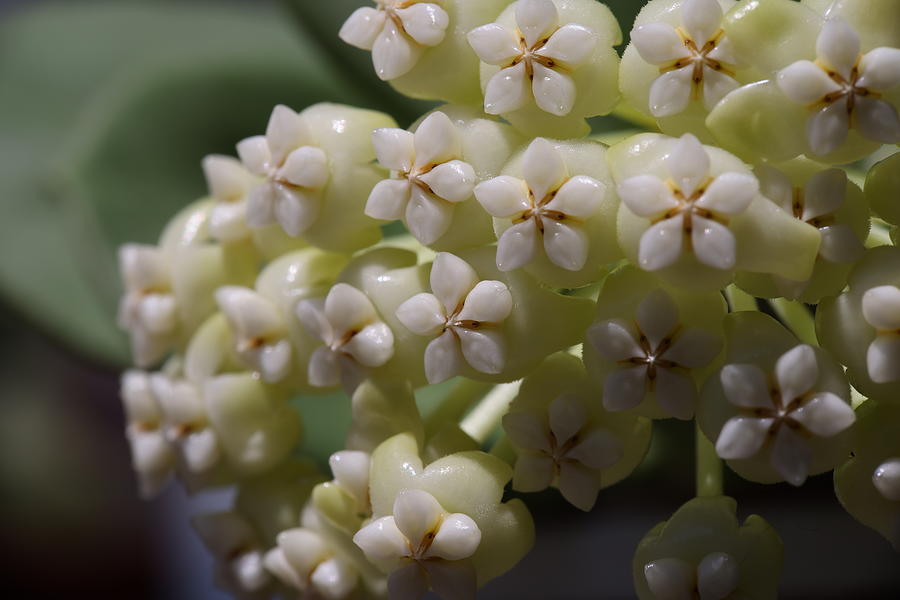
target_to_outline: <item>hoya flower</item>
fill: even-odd
[[[565,116],[571,111],[576,100],[577,89],[570,73],[590,60],[598,43],[598,37],[591,28],[571,22],[560,27],[560,15],[553,0],[519,0],[515,6],[516,28],[497,23],[484,25],[469,32],[468,41],[482,62],[502,67],[488,82],[485,90],[484,111],[496,115],[512,112],[523,107],[531,96],[542,111],[558,116]]]
[[[241,162],[232,157],[220,155],[210,155],[203,158],[202,165],[210,194],[216,202],[210,211],[209,222],[209,233],[213,239],[223,242],[233,242],[246,238],[250,232],[247,226],[247,197],[253,183],[253,178]]]
[[[561,153],[553,143],[543,138],[537,138],[529,145],[523,157],[524,179],[503,175],[481,183],[475,187],[476,198],[486,211],[496,218],[512,223],[499,237],[496,257],[497,267],[502,271],[510,271],[529,264],[535,257],[541,247],[553,264],[570,271],[579,271],[584,267],[588,256],[590,240],[583,226],[600,208],[607,188],[602,182],[585,175],[571,176]]]
[[[720,377],[726,399],[738,409],[738,415],[727,420],[716,441],[716,451],[723,459],[746,459],[756,456],[766,445],[771,444],[770,461],[772,466],[783,479],[795,486],[802,485],[810,471],[812,452],[806,441],[809,437],[827,438],[846,430],[855,420],[854,412],[846,400],[831,392],[818,389],[816,384],[820,377],[816,353],[810,345],[799,345],[780,356],[775,365],[773,377],[754,364],[728,364],[721,370]]]
[[[718,0],[684,0],[680,9],[681,26],[677,27],[665,22],[649,22],[638,25],[631,33],[632,43],[643,60],[659,67],[660,75],[653,81],[649,91],[649,111],[655,118],[666,117],[683,113],[692,100],[702,100],[704,107],[709,111],[726,95],[740,85],[734,76],[740,62],[721,26],[723,11]]]
[[[651,174],[640,175],[626,179],[619,184],[618,192],[625,206],[635,215],[649,220],[652,225],[641,235],[638,257],[639,265],[645,270],[656,271],[673,265],[685,251],[691,252],[700,263],[719,270],[729,270],[735,268],[737,244],[735,237],[729,227],[730,220],[746,211],[759,191],[758,181],[750,173],[726,172],[716,176],[710,176],[710,157],[697,138],[691,134],[684,134],[663,161],[669,176],[666,180]]]
[[[866,323],[875,329],[875,338],[868,346],[866,356],[868,375],[874,383],[887,383],[900,381],[900,287],[893,285],[882,285],[868,289],[862,296],[862,313]]]
[[[317,531],[301,527],[283,531],[277,537],[277,547],[269,551],[265,556],[265,567],[284,583],[312,597],[318,597],[328,600],[341,600],[350,596],[356,590],[359,579],[359,574],[352,564],[341,555],[336,555],[332,543]]]
[[[322,387],[329,387],[340,383],[350,392],[365,378],[365,369],[379,367],[388,362],[394,353],[394,339],[392,331],[380,318],[369,298],[358,289],[345,283],[338,283],[331,288],[326,298],[303,300],[297,304],[296,314],[309,333],[325,343],[313,353],[308,366],[308,378],[311,385]]]
[[[265,180],[251,189],[246,209],[246,219],[249,226],[255,228],[266,226],[276,222],[290,235],[296,237],[311,227],[319,216],[321,208],[321,192],[329,180],[329,159],[324,150],[314,145],[310,133],[309,128],[303,117],[284,105],[277,105],[273,111],[268,123],[265,136],[256,136],[245,139],[238,144],[237,149],[242,162],[250,172]]]
[[[285,378],[292,368],[292,344],[287,338],[287,327],[284,316],[278,306],[267,298],[252,289],[236,286],[224,286],[215,291],[215,297],[220,309],[224,314],[228,321],[234,336],[237,354],[246,365],[260,373],[264,381],[271,383],[277,382]]]
[[[427,346],[424,355],[425,372],[429,383],[438,383],[460,373],[466,363],[477,371],[489,374],[499,373],[506,364],[506,346],[501,326],[513,309],[512,296],[506,284],[495,280],[481,280],[475,270],[461,258],[449,253],[439,253],[434,260],[430,276],[432,293],[420,293],[401,304],[396,311],[396,316],[402,324],[415,334],[434,338]]]
[[[207,472],[219,462],[221,455],[221,448],[215,431],[211,426],[201,390],[190,381],[163,373],[150,374],[150,386],[162,412],[165,436],[168,442],[177,450],[182,462],[189,473],[196,474]]]
[[[409,72],[416,64],[427,47],[437,46],[444,39],[449,23],[449,16],[439,3],[425,2],[418,0],[376,0],[376,8],[362,7],[353,12],[341,28],[338,35],[344,42],[364,50],[371,50],[373,63],[377,76],[384,81],[393,80]]]
[[[392,598],[419,598],[430,588],[443,598],[474,598],[477,583],[475,569],[466,559],[472,557],[481,542],[482,534],[476,522],[466,514],[449,512],[428,492],[418,489],[404,489],[397,494],[391,515],[379,518],[358,531],[353,539],[370,560],[393,564],[388,580],[388,592]]]
[[[272,575],[264,567],[265,547],[255,526],[243,515],[235,510],[198,515],[192,519],[192,524],[204,544],[213,556],[215,563],[215,578],[218,586],[239,596],[245,596],[255,594],[271,594]]]
[[[130,333],[132,353],[136,366],[147,367],[163,358],[176,341],[179,323],[177,305],[172,289],[171,268],[168,256],[161,247],[137,244],[126,244],[119,249],[119,266],[125,292],[120,302],[118,316],[118,325]]]
[[[324,484],[338,487],[348,497],[354,502],[357,514],[367,515],[371,513],[369,494],[369,474],[371,457],[369,453],[357,450],[342,450],[332,454],[329,458],[329,463],[334,479],[330,484]]]
[[[681,322],[677,305],[665,291],[659,289],[644,298],[637,307],[636,318],[633,323],[620,318],[604,320],[591,326],[587,333],[587,339],[605,360],[616,362],[617,367],[604,379],[603,402],[606,409],[612,411],[633,409],[640,405],[648,393],[654,393],[656,401],[665,414],[682,419],[691,419],[698,397],[696,385],[689,371],[709,365],[722,349],[721,339],[709,331],[696,327],[684,327]]]
[[[150,376],[144,372],[130,369],[122,375],[120,392],[126,415],[126,436],[131,447],[132,465],[139,478],[141,496],[147,498],[154,496],[166,485],[174,470],[176,462],[176,455],[166,436],[162,421],[162,412],[150,385]]]
[[[473,166],[459,159],[462,155],[460,133],[446,114],[438,111],[424,119],[414,134],[404,130],[390,128],[374,130],[373,141],[379,162],[391,170],[392,176],[378,183],[371,191],[364,213],[374,218],[390,220],[402,219],[415,238],[425,245],[432,244],[444,235],[452,223],[455,205],[470,198],[475,184],[476,176]]]
[[[817,61],[802,60],[795,62],[778,72],[777,84],[791,101],[808,106],[812,114],[807,123],[806,135],[809,146],[816,155],[830,154],[843,144],[851,128],[859,132],[863,137],[876,142],[892,144],[900,142],[900,120],[896,107],[882,96],[900,86],[900,48],[881,47],[861,55],[859,34],[842,19],[833,17],[826,20],[816,44]]]

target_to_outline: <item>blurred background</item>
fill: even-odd
[[[209,559],[188,525],[189,515],[229,504],[227,491],[190,498],[174,485],[153,502],[139,502],[124,434],[124,421],[117,393],[119,371],[127,362],[126,342],[113,323],[119,289],[114,250],[124,241],[154,242],[165,221],[180,207],[206,193],[199,160],[210,152],[232,153],[236,140],[263,131],[272,105],[284,102],[297,110],[324,99],[385,110],[406,125],[429,106],[399,97],[372,75],[368,55],[343,45],[335,36],[340,23],[362,0],[217,1],[105,0],[0,0],[0,416],[3,576],[8,598],[225,599],[211,584]],[[528,497],[537,522],[538,546],[514,571],[483,589],[484,598],[632,598],[630,557],[641,536],[693,495],[692,425],[658,422],[648,462],[630,479],[603,493],[589,516],[569,507],[554,493]],[[726,473],[726,492],[740,499],[739,515],[761,514],[775,526],[785,541],[784,598],[895,598],[900,592],[900,562],[886,541],[847,516],[834,498],[830,474],[814,477],[802,488],[749,485]],[[608,1],[628,31],[640,0]],[[332,435],[316,449],[325,456],[339,435]],[[624,126],[608,118],[596,124],[602,130]]]

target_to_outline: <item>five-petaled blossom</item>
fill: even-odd
[[[315,146],[304,118],[286,106],[279,105],[274,108],[268,123],[265,136],[256,136],[245,139],[236,146],[242,162],[250,172],[265,179],[251,189],[246,210],[247,225],[255,228],[267,226],[277,221],[287,234],[296,237],[308,229],[318,218],[321,207],[320,193],[330,178],[328,157],[322,149]]]
[[[876,330],[875,338],[870,344],[867,350],[867,368],[869,376],[874,383],[886,383],[900,381],[900,288],[892,285],[884,285],[871,288],[864,293],[862,300],[862,311],[865,321]]]
[[[569,74],[590,59],[597,45],[597,37],[592,29],[573,23],[560,27],[558,10],[552,0],[518,0],[515,11],[517,27],[512,29],[497,23],[484,25],[469,32],[468,41],[482,62],[503,67],[488,82],[485,90],[484,109],[487,114],[500,114],[512,112],[523,107],[532,94],[539,109],[557,116],[564,116],[571,111],[576,99],[576,85]]]
[[[301,527],[282,531],[277,537],[277,547],[266,553],[264,563],[267,569],[278,577],[284,583],[313,597],[331,600],[339,600],[349,597],[356,588],[359,577],[357,570],[346,560],[335,552],[333,546],[323,535],[309,528]]]
[[[381,80],[387,81],[395,79],[409,72],[416,64],[427,47],[437,46],[444,39],[449,23],[449,14],[436,3],[417,0],[376,0],[377,8],[363,7],[353,12],[340,29],[339,36],[346,43],[365,50],[371,50],[373,63],[376,73]]]
[[[797,61],[781,70],[776,77],[778,85],[788,98],[794,102],[806,105],[814,112],[807,124],[807,142],[815,154],[824,155],[836,150],[844,142],[851,127],[855,129],[864,137],[873,141],[891,144],[900,142],[900,119],[897,108],[882,98],[882,94],[900,85],[900,49],[887,47],[876,48],[865,54],[860,55],[860,40],[856,31],[841,18],[829,18],[824,25],[816,44],[817,60],[813,62],[806,60]]]
[[[291,343],[287,338],[287,326],[284,316],[276,305],[270,300],[252,289],[236,286],[223,286],[216,290],[215,297],[218,305],[228,321],[235,339],[235,349],[240,359],[261,375],[264,381],[274,383],[284,379],[291,369],[292,353]]]
[[[365,293],[346,283],[339,283],[333,286],[325,298],[302,300],[297,304],[296,313],[301,322],[311,334],[323,341],[325,345],[316,349],[309,360],[308,379],[311,385],[323,387],[333,386],[341,383],[349,393],[365,378],[364,368],[382,367],[394,354],[394,336],[388,325],[381,320],[374,306]]]
[[[171,288],[171,265],[163,249],[155,246],[136,244],[126,244],[121,247],[119,253],[119,266],[125,292],[119,304],[118,324],[130,334],[133,359],[138,367],[147,367],[164,357],[174,343],[178,328],[177,302]]]
[[[480,280],[476,272],[467,262],[450,253],[440,253],[435,256],[430,276],[432,294],[420,293],[410,298],[398,307],[396,315],[403,325],[417,335],[435,337],[426,347],[424,358],[426,377],[430,383],[437,383],[459,374],[463,366],[463,360],[476,370],[488,374],[498,374],[506,364],[506,348],[500,327],[513,309],[512,297],[506,283],[494,280]]]
[[[797,486],[802,485],[808,475],[813,455],[807,443],[807,437],[831,437],[847,429],[855,420],[854,412],[847,402],[833,393],[816,391],[814,387],[819,377],[819,370],[815,353],[811,346],[799,345],[785,353],[777,360],[773,377],[769,377],[761,368],[751,364],[728,364],[721,370],[720,377],[727,400],[738,409],[739,414],[725,422],[716,442],[716,452],[724,459],[748,459],[758,454],[771,441],[770,464],[785,481]]]
[[[543,138],[537,138],[528,146],[523,157],[524,180],[509,176],[500,176],[478,184],[475,188],[476,198],[488,213],[498,219],[511,220],[512,224],[499,238],[496,257],[497,267],[502,271],[509,271],[526,265],[532,261],[541,242],[549,260],[563,269],[577,271],[583,268],[587,259],[589,244],[588,234],[584,230],[583,223],[597,212],[605,193],[605,184],[582,174],[570,177],[562,155],[551,142]]]
[[[473,166],[459,159],[462,154],[460,134],[450,119],[443,112],[434,112],[423,120],[414,134],[401,129],[388,128],[374,130],[372,139],[379,162],[392,171],[391,178],[380,182],[372,189],[364,213],[373,218],[392,220],[402,219],[414,237],[424,245],[431,244],[444,235],[452,223],[455,204],[462,202],[471,197],[476,177]]]
[[[186,379],[173,377],[162,373],[152,373],[150,377],[150,386],[161,410],[165,437],[173,449],[177,449],[182,462],[189,473],[199,474],[208,471],[219,462],[222,452],[217,434],[211,425],[202,394],[196,385]]]
[[[609,468],[623,457],[622,443],[608,430],[590,423],[588,406],[583,398],[574,394],[566,393],[558,396],[549,404],[546,415],[539,416],[529,411],[512,411],[503,417],[503,427],[512,442],[520,448],[516,462],[513,484],[515,489],[525,492],[540,491],[555,483],[566,500],[582,510],[589,511],[595,503],[601,484],[599,471]]]
[[[419,598],[430,588],[443,598],[475,598],[476,573],[467,559],[475,553],[481,541],[481,531],[473,519],[462,513],[448,513],[432,495],[425,491],[416,489],[404,489],[398,493],[394,502],[392,515],[379,518],[359,530],[352,539],[370,560],[388,564],[391,570],[388,580],[388,591],[391,598]]]
[[[202,165],[210,194],[216,202],[209,213],[209,233],[212,238],[221,242],[233,242],[246,238],[249,233],[247,222],[247,198],[254,179],[241,162],[232,157],[220,155],[210,155],[203,158]]]
[[[166,437],[166,433],[162,422],[162,411],[152,389],[149,375],[143,371],[129,370],[124,373],[121,380],[121,397],[126,415],[126,436],[130,445],[133,468],[139,478],[141,494],[145,498],[155,496],[165,485],[175,469],[176,456]]]
[[[655,560],[644,565],[644,573],[648,586],[657,599],[684,599],[717,600],[728,598],[736,589],[740,582],[740,570],[738,560],[724,552],[711,552],[703,557],[696,567],[687,561],[679,558],[664,558]]]
[[[721,27],[723,12],[718,0],[685,0],[681,9],[682,27],[676,28],[667,23],[653,22],[638,26],[631,34],[633,44],[640,55],[646,62],[659,66],[661,75],[655,79],[650,89],[649,108],[652,115],[658,118],[675,115],[684,111],[692,99],[699,100],[701,96],[706,109],[710,110],[726,95],[740,85],[734,78],[735,71],[740,62],[735,55]]]
[[[648,271],[654,271],[670,266],[678,260],[686,244],[699,262],[716,269],[731,270],[736,264],[736,240],[728,225],[730,219],[744,213],[758,193],[759,185],[755,177],[746,173],[729,172],[713,177],[709,176],[710,158],[700,141],[691,134],[685,134],[663,160],[670,177],[665,181],[654,175],[640,175],[624,180],[618,187],[618,192],[625,206],[635,215],[649,219],[652,224],[643,234],[640,240],[638,261],[640,267]]]
[[[587,331],[587,339],[605,359],[617,362],[618,368],[607,376],[604,382],[603,403],[606,410],[615,411],[635,408],[642,402],[647,392],[654,392],[657,404],[665,413],[680,419],[690,419],[693,415],[698,396],[696,386],[688,370],[709,365],[722,348],[721,339],[706,330],[698,328],[684,328],[679,322],[678,307],[664,290],[657,290],[642,300],[637,308],[635,323],[630,323],[622,319],[609,319],[593,325]]]

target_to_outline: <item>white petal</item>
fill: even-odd
[[[885,100],[863,97],[857,97],[854,112],[854,124],[861,135],[868,139],[888,144],[895,144],[900,142],[900,118],[896,108]]]
[[[289,565],[305,579],[322,560],[326,558],[329,552],[328,546],[322,537],[316,532],[301,528],[296,528],[281,532],[277,537],[277,543]]]
[[[816,154],[823,155],[827,154],[838,148],[846,139],[849,128],[849,118],[847,110],[847,99],[844,97],[817,111],[807,122],[807,140],[811,148]]]
[[[718,40],[714,49],[707,53],[707,57],[725,64],[735,66],[742,66],[746,63],[738,54],[732,44],[728,36],[721,36]]]
[[[738,416],[728,420],[723,427],[716,442],[716,452],[722,459],[743,459],[752,457],[758,453],[766,441],[774,420],[770,418],[757,418]]]
[[[405,556],[409,553],[408,543],[406,538],[397,526],[393,515],[377,519],[361,529],[353,536],[353,541],[365,554],[371,560],[390,560]]]
[[[612,361],[619,361],[631,358],[644,356],[644,352],[639,346],[631,327],[621,319],[601,321],[593,325],[587,330],[587,339],[605,359]]]
[[[565,393],[558,396],[550,403],[548,410],[550,427],[556,440],[557,446],[562,446],[578,433],[581,428],[585,426],[588,418],[588,408],[583,398],[571,393]]]
[[[289,182],[294,185],[311,189],[317,189],[323,187],[327,182],[329,177],[328,158],[322,149],[310,146],[303,146],[291,152],[288,156],[284,165],[278,172],[278,178]]]
[[[647,367],[642,365],[634,367],[619,369],[609,374],[604,382],[603,403],[605,409],[612,412],[631,409],[637,407],[643,400],[646,392],[647,376]]]
[[[788,426],[784,425],[779,428],[773,444],[771,456],[771,464],[783,479],[794,486],[799,486],[803,484],[809,473],[809,469],[812,459],[811,451],[805,439]]]
[[[599,209],[605,194],[606,185],[589,176],[578,175],[567,180],[557,192],[551,201],[544,206],[545,210],[551,210],[558,211],[570,217],[581,219],[587,219],[594,215]]]
[[[686,375],[664,368],[656,368],[656,382],[655,386],[656,400],[662,410],[673,417],[683,420],[692,419],[697,401],[697,390],[693,379]]]
[[[248,225],[253,228],[264,227],[275,223],[276,188],[276,184],[266,182],[254,187],[248,196],[246,211],[246,221]]]
[[[468,163],[458,160],[454,160],[439,165],[427,173],[419,176],[419,180],[426,184],[438,197],[448,202],[457,203],[464,201],[471,197],[477,178],[473,167]]]
[[[781,356],[775,364],[775,374],[781,393],[783,403],[787,404],[812,389],[819,377],[819,371],[814,350],[810,345],[802,344],[793,348]]]
[[[727,553],[721,552],[713,552],[705,556],[700,562],[697,568],[698,591],[702,600],[724,600],[732,594],[740,583],[740,570],[737,560]]]
[[[881,463],[874,471],[872,477],[873,484],[882,496],[886,499],[895,502],[900,502],[900,458],[894,458]]]
[[[372,58],[377,76],[384,81],[390,81],[408,73],[415,65],[423,52],[424,48],[413,40],[405,35],[400,27],[392,19],[388,19],[382,31],[376,38],[372,48]]]
[[[790,413],[791,418],[802,425],[806,430],[815,435],[822,437],[830,437],[848,428],[855,420],[855,414],[849,404],[833,393],[823,392],[815,395],[800,407]]]
[[[685,196],[690,197],[700,184],[708,177],[710,166],[710,159],[701,142],[692,134],[686,134],[681,137],[672,151],[665,159],[665,165],[670,175]]]
[[[481,539],[481,532],[474,520],[465,514],[454,513],[445,516],[429,548],[424,554],[425,558],[436,557],[451,561],[460,560],[470,557],[479,546]]]
[[[427,380],[431,384],[439,383],[458,375],[463,365],[463,358],[458,340],[452,331],[448,330],[430,342],[426,348],[424,355],[424,366]]]
[[[505,283],[493,280],[485,280],[478,283],[466,297],[463,308],[456,318],[461,321],[471,320],[476,322],[497,324],[502,322],[510,315],[512,308],[512,298],[509,289]]]
[[[262,176],[267,174],[272,159],[269,147],[267,142],[265,136],[254,136],[245,139],[238,143],[236,148],[241,161],[251,173]]]
[[[272,344],[268,344],[262,347],[259,356],[259,371],[264,381],[271,383],[277,382],[285,378],[291,370],[292,360],[292,347],[290,341],[284,339]]]
[[[251,339],[263,337],[282,330],[284,325],[284,320],[273,303],[253,290],[238,286],[224,286],[217,289],[215,293],[215,300],[237,335],[244,339]]]
[[[405,32],[418,43],[427,46],[436,46],[444,39],[449,22],[449,17],[446,11],[436,4],[430,3],[418,3],[409,7],[396,10],[396,15],[401,19]]]
[[[677,306],[669,295],[660,288],[645,297],[638,305],[636,311],[636,319],[641,331],[648,339],[653,348],[658,347],[662,340],[672,334],[678,324],[679,314]]]
[[[564,498],[572,505],[586,512],[590,510],[595,503],[600,487],[599,477],[593,472],[579,463],[565,460],[560,466],[558,486]]]
[[[863,315],[867,323],[876,329],[888,331],[900,330],[900,288],[892,285],[872,287],[863,294],[861,306]]]
[[[638,26],[631,33],[631,41],[643,60],[654,65],[662,65],[690,56],[690,52],[685,45],[681,37],[675,29],[667,23],[657,22],[650,22]]]
[[[336,558],[331,558],[319,564],[312,573],[310,580],[311,584],[325,600],[342,600],[348,597],[357,585],[359,575],[353,567],[343,560]]]
[[[592,29],[576,24],[570,23],[558,29],[544,46],[534,53],[538,55],[548,57],[569,68],[580,66],[589,60],[597,44],[597,37]]]
[[[161,431],[137,431],[128,437],[131,444],[132,464],[134,469],[139,473],[153,473],[167,470],[174,464],[174,455],[171,447]]]
[[[850,79],[851,72],[860,54],[860,40],[858,35],[847,22],[839,18],[830,18],[825,21],[821,32],[817,39],[816,49],[818,58],[825,61],[828,65],[834,69],[846,80]]]
[[[509,438],[516,445],[523,449],[547,452],[551,450],[549,442],[549,431],[547,422],[530,412],[522,411],[511,411],[504,416],[502,422],[503,427]]]
[[[721,6],[717,0],[685,0],[682,6],[681,16],[684,27],[699,49],[720,29],[723,14]]]
[[[558,23],[558,11],[551,0],[520,0],[516,5],[516,20],[518,27],[524,35],[526,44],[529,48],[533,47],[554,29]]]
[[[789,99],[796,103],[807,105],[818,102],[828,94],[840,90],[840,85],[830,78],[824,70],[813,62],[806,60],[802,60],[792,63],[778,72],[776,81],[778,86]]]
[[[695,600],[696,572],[694,566],[681,559],[675,558],[664,558],[647,563],[644,567],[644,576],[655,600]]]
[[[569,224],[546,218],[542,218],[544,229],[543,239],[545,251],[550,261],[561,268],[571,271],[577,271],[583,268],[587,259],[589,247],[589,238],[582,226],[577,223]]]
[[[423,566],[417,562],[412,562],[401,567],[391,572],[388,578],[387,585],[388,597],[394,600],[421,600],[429,588],[429,578]]]
[[[537,63],[533,63],[533,72],[532,89],[537,106],[544,111],[557,116],[564,116],[570,113],[575,102],[577,90],[574,82],[570,76],[559,71],[549,68]]]
[[[493,65],[506,65],[521,54],[518,37],[515,32],[497,23],[491,23],[475,28],[466,35],[469,44],[482,62]]]
[[[678,334],[671,346],[663,355],[665,359],[672,361],[681,366],[689,368],[698,368],[711,363],[721,350],[723,345],[721,337],[703,329],[695,328],[690,328]]]
[[[338,357],[335,352],[323,346],[316,349],[311,356],[308,365],[308,372],[307,374],[310,385],[318,387],[331,387],[340,384],[340,369],[338,363]]]
[[[623,446],[617,437],[609,431],[604,429],[593,429],[586,435],[564,456],[568,459],[577,460],[589,468],[599,470],[606,469],[617,463],[623,456]]]
[[[308,332],[313,336],[330,344],[334,334],[331,325],[328,321],[324,311],[325,300],[322,298],[301,300],[297,305],[295,311],[298,318]]]
[[[420,293],[405,301],[397,308],[396,315],[399,321],[408,329],[417,335],[426,336],[432,336],[441,331],[446,322],[446,318],[443,307],[438,299],[434,295],[426,293]]]
[[[406,206],[405,215],[405,222],[410,232],[421,244],[426,245],[432,244],[441,238],[451,226],[453,219],[454,208],[453,204],[439,198],[417,186],[413,186],[410,199]]]
[[[272,158],[272,163],[276,166],[282,165],[290,152],[305,144],[309,136],[307,127],[300,115],[285,105],[277,105],[273,110],[267,125],[266,134],[266,139]]]
[[[646,230],[641,236],[639,246],[639,264],[642,269],[649,271],[655,271],[669,266],[676,262],[680,256],[682,251],[684,234],[683,215],[679,214],[671,218],[666,219],[655,224]]]
[[[341,40],[350,45],[366,50],[371,50],[378,35],[384,27],[386,16],[385,11],[369,7],[362,7],[354,11],[342,26],[338,34]]]
[[[658,118],[679,114],[687,108],[691,98],[693,68],[690,65],[664,73],[655,79],[651,85],[649,95],[649,108],[652,115]]]
[[[128,423],[155,422],[160,418],[160,411],[157,400],[151,388],[150,379],[146,372],[132,369],[125,372],[121,378],[121,388],[120,392]]]
[[[653,175],[646,174],[629,178],[621,182],[617,188],[618,194],[627,208],[635,215],[652,219],[658,218],[670,210],[678,206],[678,202],[674,198],[668,186],[659,178]]]
[[[139,320],[143,327],[151,334],[164,335],[174,330],[177,326],[177,305],[175,297],[170,294],[148,294],[142,298],[138,305]]]
[[[781,171],[768,165],[761,165],[754,168],[754,173],[758,178],[761,194],[775,203],[784,210],[792,215],[793,207],[793,200],[794,188],[789,178]]]
[[[462,353],[469,365],[477,371],[487,374],[496,374],[502,371],[506,362],[506,353],[504,340],[501,332],[492,330],[474,330],[457,328],[456,332],[459,337]]]
[[[405,213],[406,205],[410,197],[411,185],[407,179],[386,179],[377,183],[373,188],[370,194],[364,211],[366,215],[376,219],[393,220],[401,219]]]
[[[692,221],[692,241],[694,253],[699,262],[711,267],[722,270],[728,270],[734,267],[736,259],[736,239],[728,227],[716,221],[699,217],[695,215]]]
[[[555,474],[555,461],[545,453],[529,453],[521,453],[515,463],[513,482],[513,488],[518,491],[525,492],[535,492],[544,490],[551,485]]]
[[[297,237],[310,228],[319,216],[320,206],[318,198],[297,188],[281,185],[276,188],[278,192],[275,208],[275,215],[278,222],[287,234],[293,237]]]
[[[860,259],[865,252],[865,246],[848,225],[838,224],[819,228],[821,239],[819,254],[828,261],[835,263],[852,263]]]
[[[120,271],[127,289],[143,292],[148,289],[159,288],[168,288],[170,284],[169,267],[168,260],[160,247],[138,244],[126,244],[120,247],[118,255]]]
[[[394,355],[394,339],[392,331],[388,325],[382,322],[377,322],[366,326],[356,334],[343,346],[342,351],[353,357],[361,365],[372,368],[382,366]]]
[[[415,138],[413,133],[398,128],[380,128],[372,131],[372,140],[375,152],[379,162],[388,169],[403,172],[410,171],[415,160]]]
[[[419,489],[404,489],[397,494],[393,506],[394,519],[398,528],[410,543],[411,547],[415,549],[426,537],[430,533],[434,533],[444,513],[443,509],[436,499],[429,493]]]
[[[346,283],[338,283],[332,287],[326,298],[324,306],[324,313],[331,326],[338,336],[347,332],[355,330],[377,319],[377,314],[373,305],[365,293]]]
[[[420,169],[429,165],[441,163],[459,157],[461,153],[460,135],[456,127],[445,113],[436,111],[424,119],[417,129],[414,135],[415,157],[415,167]]]
[[[201,163],[210,193],[214,197],[222,201],[232,201],[240,199],[245,195],[248,185],[248,176],[247,172],[238,160],[229,156],[215,155],[207,155]]]
[[[857,86],[880,92],[889,90],[900,84],[900,48],[880,47],[872,50],[863,56],[859,64],[860,77],[857,81]]]
[[[732,405],[743,408],[759,408],[770,409],[774,407],[765,373],[757,365],[745,364],[728,364],[723,367],[720,374],[720,379],[727,399]]]
[[[270,576],[264,566],[262,553],[258,551],[246,552],[231,561],[230,567],[242,589],[251,592],[258,591],[271,581]]]
[[[209,227],[210,235],[221,242],[231,242],[241,240],[249,234],[246,222],[247,202],[219,202],[210,210],[209,221]]]
[[[567,178],[567,170],[561,154],[551,142],[544,138],[537,138],[530,143],[523,156],[522,168],[525,174],[525,179],[536,201],[542,200],[551,192],[558,189]]]
[[[452,314],[461,309],[466,297],[480,280],[475,270],[465,261],[452,253],[440,252],[435,257],[430,275],[430,284],[433,292],[444,307],[447,314]]]
[[[877,336],[867,349],[867,368],[869,376],[874,383],[887,383],[900,381],[900,335],[894,334],[885,334]]]
[[[496,115],[512,112],[521,108],[525,105],[531,91],[530,82],[525,75],[525,63],[521,62],[513,66],[502,69],[493,75],[486,86],[484,97],[484,110],[487,114]]]
[[[725,73],[713,69],[708,66],[703,66],[703,95],[704,105],[706,109],[711,111],[719,102],[723,98],[732,91],[740,87],[740,83],[732,77]]]
[[[431,584],[431,588],[438,597],[445,600],[476,600],[477,578],[473,564],[469,561],[456,561],[434,560],[424,563]]]
[[[533,219],[528,219],[509,228],[503,233],[498,241],[496,260],[498,269],[505,272],[510,271],[528,264],[532,261],[538,247],[538,231]]]
[[[186,465],[191,472],[200,473],[208,470],[214,466],[218,461],[220,457],[220,448],[216,434],[211,428],[206,428],[197,432],[192,433],[185,438],[182,444],[182,449]]]
[[[847,176],[842,169],[832,168],[817,173],[810,178],[804,187],[804,206],[801,218],[806,222],[816,218],[834,213],[844,204],[846,193]]]
[[[369,481],[370,455],[366,452],[350,450],[343,450],[333,453],[329,458],[329,465],[337,483],[351,493],[356,498],[364,501],[369,495]]]
[[[528,186],[523,180],[509,176],[499,176],[478,184],[474,189],[474,193],[478,201],[486,211],[494,217],[507,218],[520,214],[530,207],[528,200]]]

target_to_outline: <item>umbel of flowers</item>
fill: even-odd
[[[783,549],[777,533],[758,515],[738,523],[735,501],[722,490],[722,461],[750,482],[802,485],[807,478],[834,470],[838,497],[850,514],[897,544],[900,539],[900,250],[895,245],[900,217],[900,67],[900,1],[650,0],[631,25],[594,0],[379,0],[348,15],[340,39],[371,54],[376,74],[402,93],[443,103],[406,128],[383,113],[334,104],[274,108],[264,134],[236,141],[235,156],[209,156],[202,162],[210,193],[174,216],[156,243],[126,244],[119,253],[124,291],[118,320],[131,337],[135,368],[123,373],[122,394],[134,466],[143,496],[154,496],[174,477],[192,491],[229,485],[238,489],[232,510],[197,517],[194,525],[216,560],[216,582],[239,598],[421,598],[429,589],[448,599],[473,598],[481,586],[513,568],[535,541],[527,494],[553,487],[570,505],[589,512],[602,493],[642,465],[655,419],[697,420],[698,494],[635,544],[634,585],[640,599],[775,598]],[[312,402],[347,402],[353,415],[343,448],[333,448],[327,469],[301,457],[305,431],[340,425],[304,418],[298,406]],[[632,123],[627,131],[592,138],[586,118],[611,113]],[[431,391],[437,403],[420,412],[416,392]],[[622,25],[630,30],[630,44],[618,55]],[[505,501],[507,486],[523,497]]]

